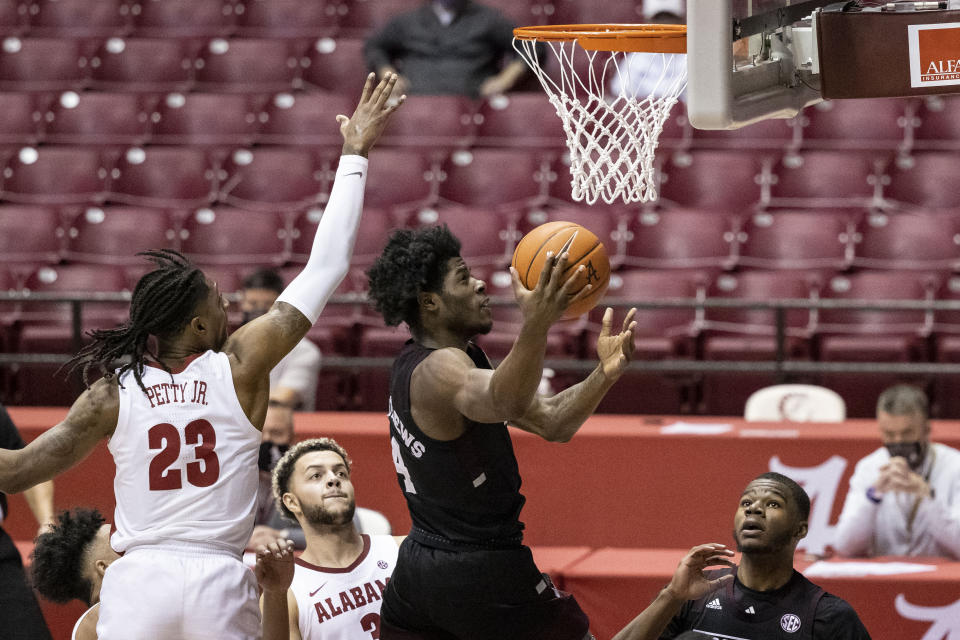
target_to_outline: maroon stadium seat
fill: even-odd
[[[803,131],[803,146],[811,148],[869,149],[875,148],[896,150],[904,143],[906,131],[912,124],[907,116],[910,100],[882,98],[862,100],[826,100],[802,111],[808,121]]]
[[[25,281],[24,288],[33,292],[77,293],[123,291],[127,285],[123,270],[116,267],[100,265],[41,265]],[[25,327],[23,337],[25,341],[22,345],[26,352],[54,350],[53,345],[31,344],[30,340],[35,335],[42,335],[29,330],[33,326],[54,326],[67,330],[56,334],[58,340],[68,336],[71,320],[69,305],[55,302],[32,302],[23,304]],[[126,315],[127,303],[87,303],[83,310],[84,323],[89,328],[120,320]],[[55,345],[59,347],[69,347],[69,343]]]
[[[329,92],[334,92],[359,98],[366,79],[366,65],[363,54],[363,38],[333,38],[325,37],[314,41],[304,55],[302,77],[304,83],[308,88]]]
[[[710,210],[666,210],[640,212],[634,230],[633,242],[629,244],[625,265],[638,267],[663,269],[670,268],[732,268],[736,263],[734,248],[738,233],[739,224],[737,220],[723,213]]]
[[[477,115],[476,144],[482,146],[503,147],[564,148],[566,138],[560,118],[555,115],[555,110],[542,92],[531,93],[514,93],[493,97],[483,102]]]
[[[956,188],[955,179],[960,173],[960,154],[953,152],[923,152],[911,156],[908,163],[899,162],[890,172],[890,184],[883,195],[887,202],[919,206],[927,208],[955,208],[960,205],[960,189]]]
[[[355,410],[376,411],[386,411],[388,405],[390,373],[389,368],[375,369],[365,368],[357,371],[355,395],[351,402],[350,408]],[[404,344],[410,337],[408,329],[403,325],[396,327],[384,327],[381,320],[379,326],[372,326],[364,329],[359,340],[358,355],[362,357],[375,358],[396,358]]]
[[[392,230],[405,226],[404,222],[388,209],[370,206],[365,203],[351,262],[355,266],[368,266],[381,253]],[[292,232],[292,252],[291,259],[300,262],[306,262],[311,250],[316,233],[317,226],[323,213],[323,209],[318,207],[307,211],[297,217]]]
[[[735,130],[709,130],[691,129],[689,145],[698,149],[745,149],[784,150],[799,145],[802,135],[801,123],[803,116],[797,118],[783,119],[768,119]],[[670,132],[666,130],[661,135],[661,142],[665,141],[665,135],[669,140]],[[675,106],[671,119],[674,119],[682,104]]]
[[[0,206],[0,262],[44,262],[55,263],[60,261],[67,232],[62,218],[54,208],[26,205],[7,205]]]
[[[960,220],[955,213],[936,213],[920,211],[913,212],[875,213],[865,216],[858,228],[854,262],[854,266],[885,269],[917,269],[926,271],[956,269],[960,264]]]
[[[18,35],[26,30],[24,5],[21,0],[2,0],[0,3],[0,37],[13,36]]]
[[[201,206],[213,201],[217,192],[217,182],[215,169],[206,153],[200,149],[184,147],[154,147],[130,148],[122,155],[112,175],[109,200],[116,202],[140,206],[181,208]]]
[[[552,154],[535,151],[496,149],[476,149],[471,151],[455,151],[444,165],[445,178],[440,183],[439,197],[455,203],[478,207],[489,207],[508,204],[514,206],[545,201],[548,192],[550,175],[553,171],[551,164]]]
[[[513,236],[509,232],[509,221],[507,217],[488,209],[454,205],[422,210],[415,217],[412,223],[424,226],[433,226],[437,224],[446,224],[462,243],[461,253],[468,265],[487,268],[497,267],[502,268],[509,264],[514,244]]]
[[[408,211],[422,206],[435,204],[441,170],[441,160],[432,155],[409,149],[397,149],[377,147],[371,152],[371,160],[378,170],[369,172],[366,184],[365,203],[379,207],[396,207]]]
[[[424,147],[429,149],[462,147],[467,145],[473,140],[473,115],[475,108],[472,102],[465,97],[442,95],[438,96],[409,96],[401,109],[391,116],[390,125],[385,131],[378,144],[382,146],[405,146]]]
[[[919,149],[960,149],[960,96],[939,96],[935,95],[926,97],[922,106],[916,114],[917,127],[914,133],[914,146]]]
[[[848,268],[853,256],[854,218],[848,212],[824,210],[802,211],[768,211],[757,213],[746,219],[739,244],[739,264],[744,267],[753,267],[775,269],[825,269],[842,270]]]
[[[687,207],[697,207],[740,212],[760,203],[762,195],[761,184],[764,163],[770,161],[764,155],[742,151],[723,151],[704,150],[676,153],[660,167],[662,172],[659,197],[662,202]]]
[[[42,138],[42,120],[48,100],[40,94],[9,92],[0,92],[0,145],[28,146],[37,144]]]
[[[143,144],[148,139],[149,125],[149,114],[152,109],[152,100],[141,95],[125,93],[101,93],[68,91],[61,94],[52,102],[46,114],[45,143],[114,146],[131,146]]]
[[[136,265],[143,263],[143,258],[135,255],[138,251],[163,248],[179,248],[179,237],[175,222],[166,210],[140,207],[113,206],[109,207],[90,207],[75,218],[68,234],[69,239],[65,257],[71,261],[99,264]]]
[[[308,150],[292,148],[260,148],[254,150],[238,149],[225,161],[224,172],[225,178],[221,187],[220,200],[226,203],[247,209],[271,211],[282,210],[299,210],[320,202],[322,194],[329,193],[329,180],[325,173],[320,171],[313,154]]]
[[[132,21],[134,34],[141,37],[164,38],[198,38],[228,35],[233,29],[233,4],[222,0],[137,0],[132,7]]]
[[[288,239],[289,235],[283,215],[277,213],[255,212],[229,207],[202,208],[190,214],[184,221],[182,250],[198,262],[205,264],[282,264],[289,254]]]
[[[89,0],[32,0],[29,12],[29,29],[32,36],[67,37],[106,37],[114,35],[122,35],[129,30],[129,14],[130,6],[126,0],[97,0],[93,2]]]
[[[357,104],[357,97],[334,93],[280,93],[271,97],[264,106],[260,116],[261,122],[257,138],[260,144],[324,146],[341,146],[342,139],[336,119],[337,115],[351,115]]]
[[[944,310],[935,312],[935,344],[937,361],[947,363],[960,363],[960,311]],[[937,375],[935,400],[934,405],[938,409],[937,414],[940,418],[960,419],[960,394],[955,393],[960,376],[953,374]],[[944,280],[937,294],[937,301],[960,303],[960,276],[954,275]]]
[[[773,169],[774,174],[770,189],[769,206],[786,207],[863,207],[876,206],[882,203],[881,196],[890,155],[879,152],[838,151],[812,151],[784,156]]]
[[[195,62],[195,87],[200,90],[214,92],[265,93],[288,91],[299,87],[298,60],[295,48],[289,41],[280,39],[229,39],[217,38],[208,42],[201,50]]]
[[[87,83],[87,64],[90,56],[89,45],[86,41],[78,39],[54,38],[30,38],[8,37],[3,40],[0,50],[0,91],[15,91],[52,92],[72,89],[77,90],[82,89]]]
[[[110,38],[98,49],[91,62],[92,67],[90,85],[93,89],[109,91],[156,92],[187,91],[192,85],[192,57],[187,43],[174,39],[150,38]]]
[[[314,38],[321,34],[332,32],[336,29],[340,4],[326,0],[246,0],[236,18],[236,35],[245,37],[290,38]]]
[[[241,94],[171,93],[160,100],[152,117],[153,124],[151,142],[158,144],[225,147],[250,145],[255,141],[258,124],[258,101],[255,97]]]
[[[14,202],[57,205],[62,204],[82,204],[99,202],[105,197],[108,168],[99,151],[89,147],[56,146],[38,148],[24,147],[12,157],[4,173],[2,199]]]

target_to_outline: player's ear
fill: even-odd
[[[418,302],[422,311],[435,311],[439,305],[439,298],[438,294],[431,292],[420,292],[418,295]]]
[[[193,332],[198,335],[202,335],[206,333],[207,324],[203,318],[199,316],[194,316],[191,320],[189,324]]]
[[[109,564],[105,561],[101,559],[98,559],[95,564],[95,570],[98,575],[102,578]]]
[[[807,536],[808,530],[808,522],[805,520],[799,522],[796,529],[795,536],[797,540],[800,540]]]
[[[299,515],[302,513],[300,508],[299,501],[296,496],[288,492],[283,494],[282,499],[283,504],[295,515]]]

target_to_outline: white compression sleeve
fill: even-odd
[[[309,319],[311,323],[315,323],[326,303],[342,280],[347,275],[361,215],[368,162],[366,158],[355,155],[345,155],[341,158],[329,199],[317,229],[308,262],[302,271],[286,288],[277,299],[295,307]]]

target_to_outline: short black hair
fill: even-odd
[[[64,511],[58,515],[57,522],[52,529],[38,536],[31,557],[31,573],[33,585],[43,597],[54,602],[65,603],[77,598],[91,606],[93,584],[83,574],[83,562],[86,550],[105,521],[97,509],[78,508],[71,511]]]
[[[267,268],[259,268],[244,278],[242,282],[242,289],[264,289],[273,291],[279,294],[284,291],[284,285],[283,280],[277,271]]]
[[[784,475],[777,472],[766,472],[756,477],[754,480],[768,479],[783,485],[790,493],[794,503],[797,507],[801,520],[805,521],[808,520],[810,511],[810,500],[808,495],[801,485],[792,479]]]
[[[419,307],[418,294],[422,292],[440,293],[449,259],[460,257],[461,243],[445,225],[416,229],[399,229],[391,235],[383,251],[367,272],[370,298],[388,326],[397,326],[402,322],[413,328],[419,327]]]
[[[332,451],[341,457],[347,469],[348,475],[351,471],[352,462],[344,448],[331,438],[324,437],[305,440],[298,443],[290,448],[277,462],[273,471],[272,488],[276,506],[283,516],[297,523],[295,515],[286,506],[283,502],[283,495],[289,491],[290,478],[297,462],[303,455],[316,451]]]

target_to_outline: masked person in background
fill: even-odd
[[[304,338],[270,371],[270,404],[281,404],[296,410],[311,411],[315,410],[315,402],[321,359],[320,349],[308,339]],[[272,306],[284,288],[284,282],[278,273],[270,269],[260,268],[243,279],[240,304],[244,324],[266,313]]]
[[[960,451],[942,444],[931,442],[927,397],[920,389],[907,385],[897,385],[884,391],[877,401],[877,419],[883,446],[857,463],[836,530],[834,547],[839,554],[849,556],[941,556],[960,560]]]

